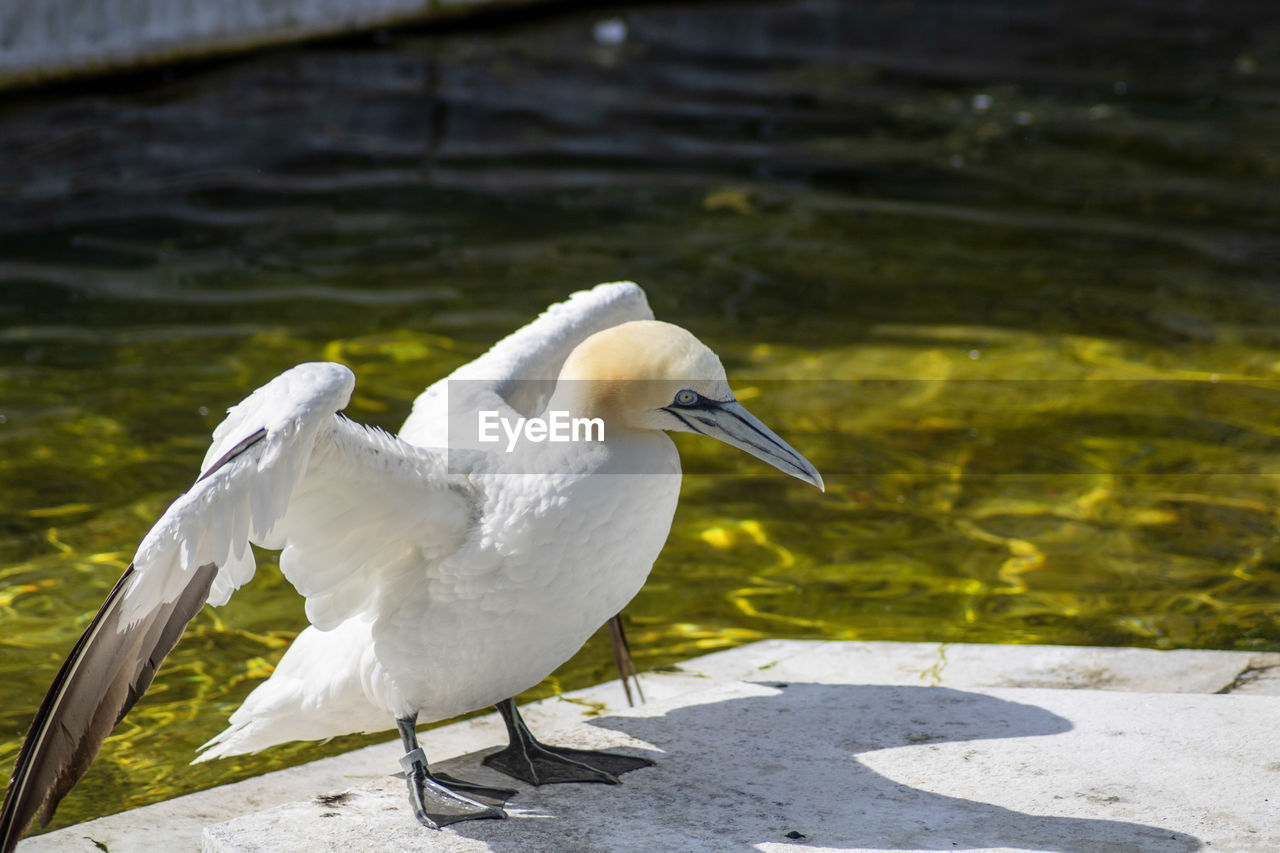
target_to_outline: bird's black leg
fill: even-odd
[[[545,745],[536,740],[519,715],[514,699],[507,699],[496,706],[504,719],[510,740],[508,747],[483,759],[485,764],[532,785],[566,782],[593,782],[618,784],[617,775],[654,764],[649,759],[600,751],[575,749]]]
[[[397,718],[397,724],[406,753],[400,760],[409,789],[410,801],[417,819],[426,827],[436,829],[459,821],[490,818],[505,818],[506,814],[500,807],[479,802],[474,797],[503,803],[517,792],[507,789],[500,789],[466,783],[443,774],[434,775],[429,771],[425,755],[418,743],[416,735],[416,716]]]

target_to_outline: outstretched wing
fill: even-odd
[[[453,393],[452,410],[455,415],[464,407],[470,410],[508,408],[523,416],[539,414],[552,390],[564,362],[575,347],[596,332],[633,320],[652,320],[654,316],[642,289],[633,282],[614,282],[572,294],[567,301],[552,305],[535,320],[494,345],[488,352],[428,387],[415,401],[412,412],[400,431],[400,438],[423,447],[445,447],[448,441],[449,395]]]
[[[355,381],[349,369],[337,364],[304,364],[285,372],[235,407],[217,430],[197,483],[173,503],[141,543],[133,561],[68,657],[41,705],[18,757],[0,816],[0,850],[9,853],[37,813],[47,822],[57,804],[88,768],[108,733],[147,689],[156,669],[204,602],[221,604],[255,572],[251,543],[285,549],[280,562],[287,577],[307,597],[308,613],[321,628],[370,605],[379,596],[394,596],[409,567],[455,549],[467,533],[472,505],[469,483],[448,475],[438,455],[337,415],[348,401]]]

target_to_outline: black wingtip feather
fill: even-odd
[[[176,643],[186,625],[206,600],[217,569],[212,563],[199,567],[177,600],[157,608],[129,627],[120,626],[120,606],[133,566],[123,574],[63,664],[41,704],[17,758],[0,813],[0,852],[11,853],[37,814],[46,826],[60,801],[88,769],[110,731],[148,688],[159,664]]]
[[[36,815],[40,813],[42,826],[49,822],[60,800],[86,772],[108,734],[148,689],[159,665],[176,644],[186,626],[206,601],[218,567],[211,563],[198,567],[177,600],[155,609],[129,627],[120,626],[119,609],[128,581],[136,570],[130,564],[64,662],[40,706],[18,756],[0,812],[0,853],[11,853]],[[207,479],[268,435],[262,427],[236,444],[206,470],[196,482]],[[62,732],[54,731],[55,722]]]

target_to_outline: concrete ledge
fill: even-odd
[[[797,843],[815,849],[1197,850],[1280,850],[1271,792],[1280,791],[1280,742],[1273,730],[1280,704],[1280,655],[1092,648],[768,641],[687,662],[674,672],[645,675],[649,705],[627,711],[617,682],[534,704],[524,712],[531,726],[552,742],[588,747],[619,746],[657,757],[659,766],[629,774],[620,788],[579,784],[520,789],[508,820],[465,823],[440,832],[426,832],[413,823],[397,768],[398,744],[390,743],[69,828],[25,841],[20,851],[94,850],[97,840],[114,852],[198,849],[222,853],[275,850],[450,850],[777,849]],[[496,714],[425,732],[421,741],[434,766],[479,781],[504,779],[478,763],[478,753],[505,741]]]
[[[238,0],[234,2],[209,2],[205,0],[10,0],[0,5],[0,89],[80,75],[120,70],[183,59],[190,59],[264,46],[361,31],[403,22],[451,17],[473,10],[537,0]]]

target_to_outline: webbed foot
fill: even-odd
[[[424,755],[420,747],[401,759],[409,791],[410,802],[417,820],[426,827],[436,829],[465,820],[506,818],[505,812],[499,807],[482,803],[446,786],[428,771]]]
[[[445,773],[430,774],[436,781],[443,784],[449,789],[454,792],[495,805],[504,805],[506,801],[515,796],[517,792],[512,789],[493,787],[466,781]]]
[[[506,814],[500,806],[516,791],[473,784],[442,774],[434,777],[429,771],[425,755],[417,742],[415,727],[416,716],[396,720],[407,752],[400,760],[409,790],[409,797],[416,819],[427,828],[436,829],[455,823],[468,820],[505,818]],[[478,801],[491,800],[493,804]]]
[[[537,741],[519,716],[513,698],[496,705],[508,728],[511,743],[504,749],[483,758],[485,764],[520,780],[536,786],[544,784],[571,782],[587,782],[619,784],[618,775],[655,764],[649,759],[601,751],[576,749],[546,745]]]

